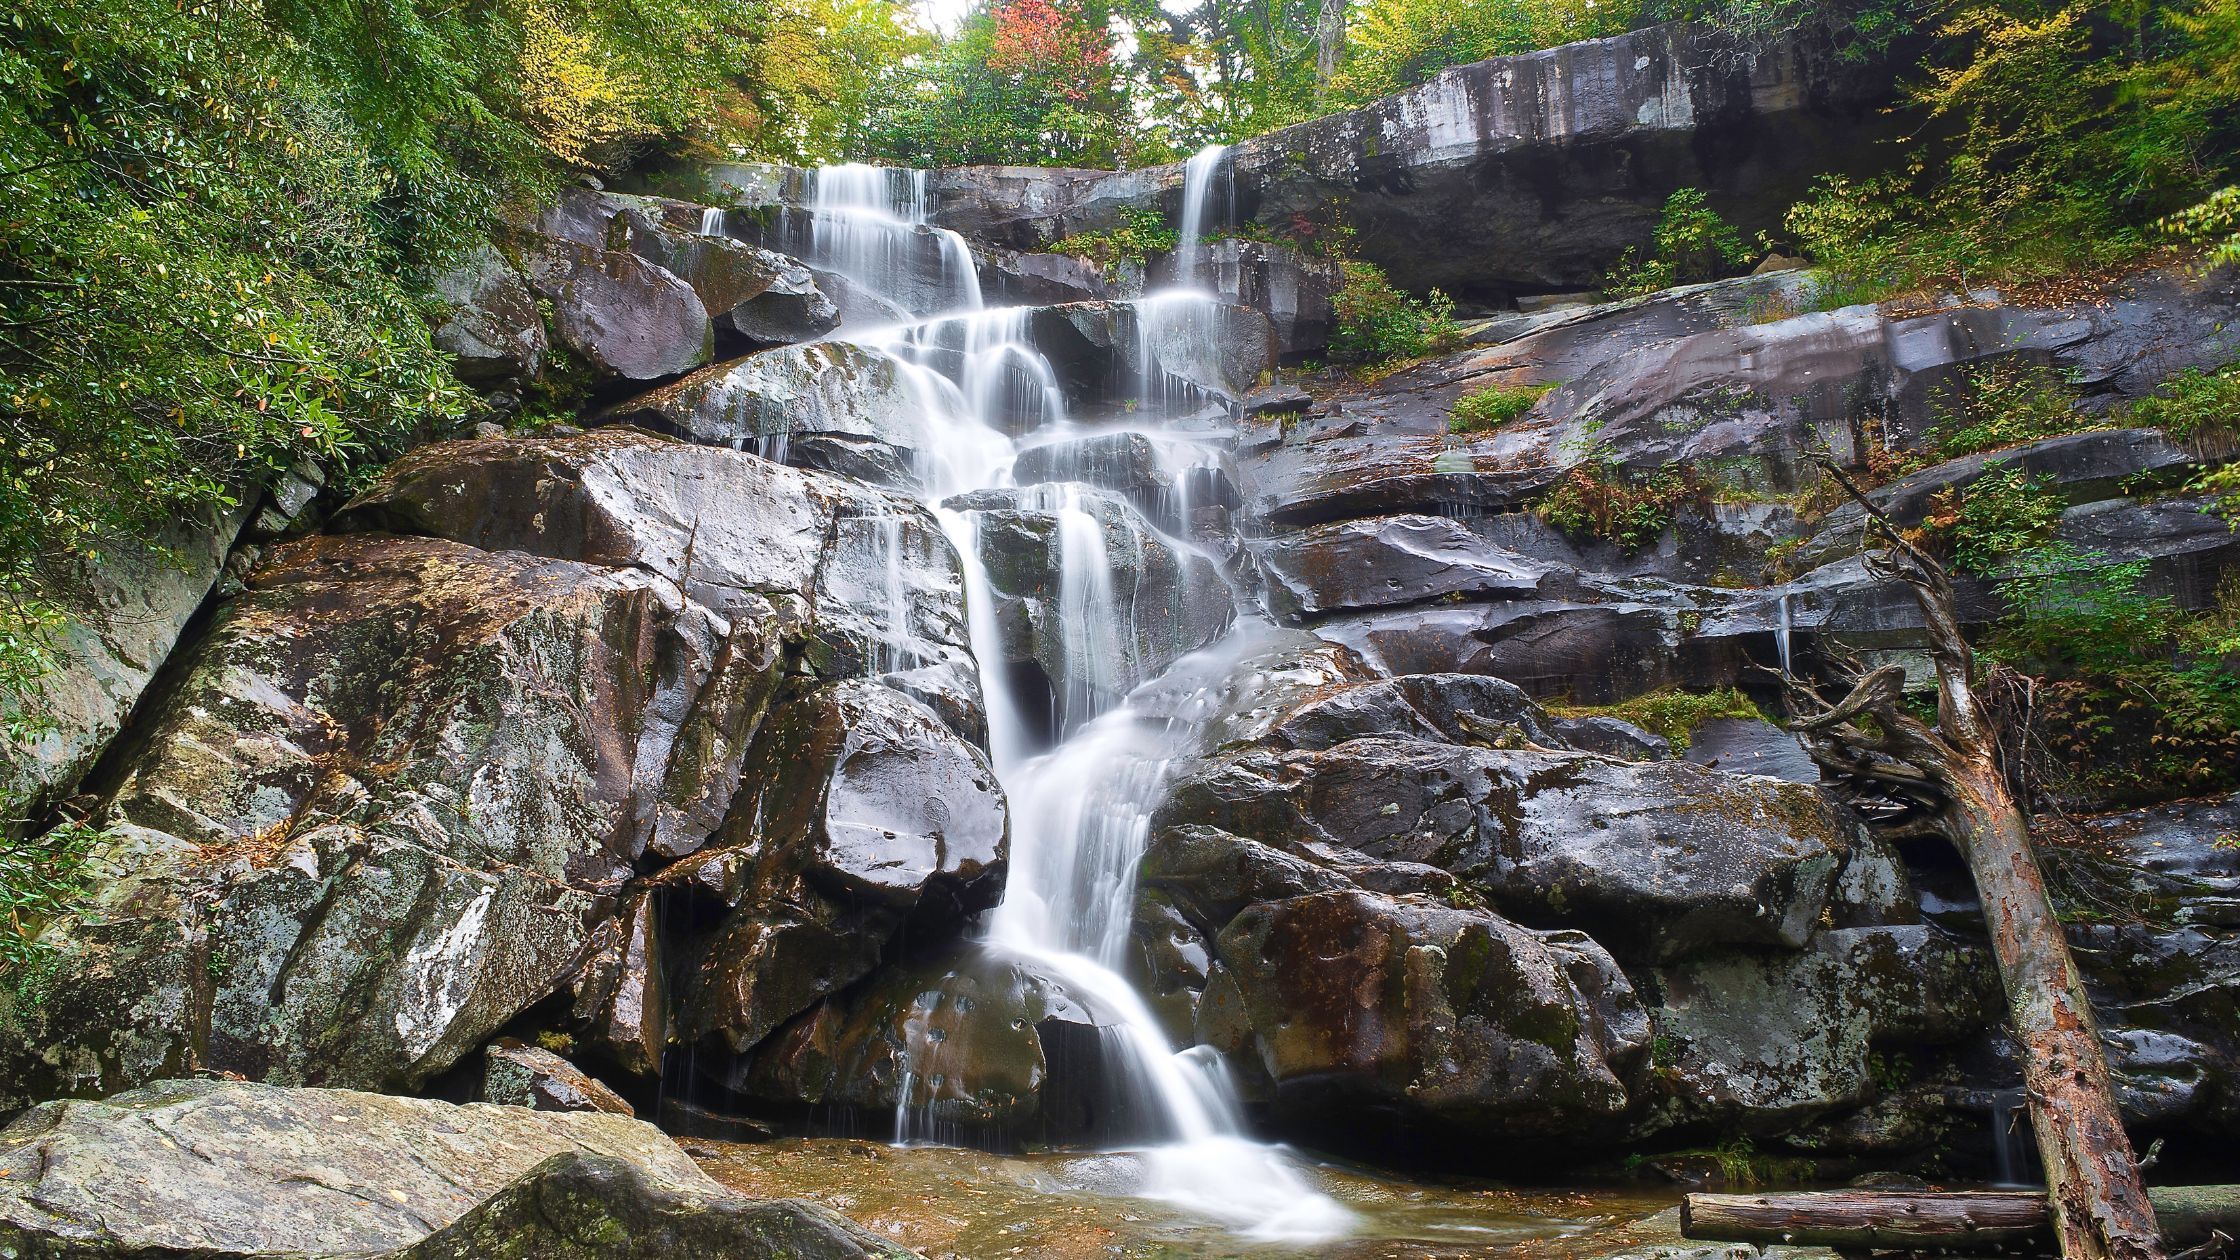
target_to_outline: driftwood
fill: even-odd
[[[1821,766],[1926,812],[1963,852],[1980,895],[2007,1001],[2010,1030],[2023,1049],[2024,1086],[2046,1180],[2053,1236],[2067,1260],[2158,1260],[2164,1253],[2154,1214],[2119,1114],[2096,1022],[2047,891],[2023,812],[2010,791],[1995,729],[1973,689],[1974,661],[1955,612],[1951,583],[1938,561],[1907,540],[1838,467],[1824,465],[1868,512],[1869,569],[1911,586],[1924,615],[1928,652],[1937,674],[1938,720],[1933,730],[1903,704],[1904,669],[1893,665],[1866,673],[1841,700],[1829,706],[1804,684],[1791,684],[1804,716],[1793,724]]]
[[[1682,1206],[1682,1235],[1695,1240],[1867,1250],[1958,1250],[1982,1254],[1996,1248],[2029,1252],[2049,1248],[2053,1239],[2046,1195],[2036,1192],[1913,1193],[1870,1191],[1842,1191],[1786,1194],[1690,1194]],[[2183,1247],[2240,1235],[2240,1185],[2152,1189],[2148,1192],[2167,1246]]]

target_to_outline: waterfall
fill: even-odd
[[[983,302],[971,249],[959,233],[931,225],[926,172],[898,170],[857,163],[818,168],[810,192],[809,262],[833,271],[919,315],[943,309],[978,309]]]
[[[701,235],[722,236],[726,234],[725,211],[716,207],[707,207],[702,210],[698,230]]]
[[[961,494],[1009,486],[1019,437],[1075,432],[1058,374],[1034,344],[1025,309],[980,309],[978,285],[955,285],[949,308],[900,327],[842,333],[899,359],[930,429],[929,466],[920,469],[925,500],[962,561],[969,638],[981,671],[992,763],[1013,810],[1006,899],[988,917],[985,945],[1042,974],[1100,1019],[1105,1046],[1150,1145],[1142,1150],[1139,1193],[1185,1207],[1252,1237],[1322,1240],[1348,1231],[1352,1214],[1311,1186],[1285,1151],[1248,1140],[1220,1056],[1202,1048],[1179,1052],[1118,969],[1127,950],[1137,868],[1170,766],[1193,749],[1218,707],[1220,690],[1253,639],[1245,631],[1185,660],[1140,689],[1131,610],[1120,608],[1111,574],[1114,547],[1142,547],[1142,537],[1109,527],[1081,487],[1065,482],[1038,489],[1032,503],[1056,518],[1058,634],[1067,664],[1056,747],[1036,748],[1011,683],[974,511],[953,502]],[[912,256],[880,244],[874,232],[921,234],[931,211],[923,174],[847,165],[817,172],[815,196],[824,262],[891,300],[917,282]],[[1137,310],[1132,383],[1140,405],[1131,425],[1150,432],[1214,401],[1189,358],[1206,351],[1208,294],[1169,294],[1147,299]],[[941,1137],[915,1092],[941,1078],[945,1050],[930,1023],[943,992],[922,994],[902,1022],[895,1135],[900,1142]],[[970,269],[970,253],[952,232],[940,255]],[[1219,153],[1192,160],[1206,186]],[[1185,217],[1193,232],[1205,217],[1201,205]],[[1156,688],[1156,704],[1136,699]]]
[[[1792,672],[1792,616],[1790,591],[1785,585],[1777,598],[1776,646],[1781,675],[1788,678]]]
[[[1178,286],[1190,287],[1198,283],[1199,249],[1210,218],[1218,175],[1233,174],[1233,168],[1225,162],[1229,146],[1215,144],[1202,148],[1185,162],[1183,195],[1175,256]]]

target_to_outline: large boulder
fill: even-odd
[[[483,244],[433,282],[433,294],[445,308],[445,316],[431,334],[436,346],[451,356],[455,371],[463,382],[484,389],[533,380],[542,369],[549,349],[541,315],[529,287],[517,269],[493,246]]]
[[[753,450],[779,462],[831,471],[880,484],[915,490],[924,487],[940,452],[929,412],[939,401],[909,366],[885,351],[837,341],[767,350],[715,366],[616,405],[599,416],[603,423],[628,423],[681,437],[695,443]]]
[[[384,1255],[420,1260],[461,1255],[617,1260],[666,1254],[659,1245],[679,1237],[731,1243],[713,1255],[849,1258],[898,1254],[841,1218],[802,1202],[746,1200],[713,1182],[659,1130],[625,1116],[410,1099],[355,1092],[180,1079],[108,1099],[43,1104],[0,1132],[0,1251],[25,1257],[276,1256],[330,1257]]]
[[[758,1107],[798,1116],[850,1117],[858,1126],[908,1139],[971,1139],[1009,1144],[1024,1140],[1113,1139],[1117,1095],[1105,1092],[1099,1027],[1112,1019],[1085,1006],[1059,977],[993,949],[966,947],[910,965],[882,969],[872,978],[819,1004],[772,1037],[734,1069],[729,1088]]]
[[[686,969],[678,1021],[685,1038],[718,1037],[735,1052],[750,1049],[780,1023],[817,999],[869,973],[889,939],[909,924],[952,933],[964,918],[999,901],[1008,839],[1007,803],[983,754],[956,736],[926,707],[888,688],[860,681],[833,684],[785,700],[773,710],[746,764],[723,833],[687,866],[691,886],[732,908]]]
[[[653,576],[421,538],[319,537],[279,548],[207,634],[163,704],[141,724],[96,819],[108,829],[88,861],[106,873],[85,913],[47,926],[52,976],[0,997],[0,1054],[13,1100],[114,1088],[197,1065],[280,1081],[409,1088],[444,1069],[558,984],[650,840],[655,801],[666,790],[680,714],[726,644],[722,627]],[[678,775],[694,780],[705,767],[685,757]]]
[[[1362,862],[1421,864],[1448,872],[1504,913],[1528,923],[1585,927],[1607,942],[1667,958],[1720,943],[1798,947],[1809,939],[1857,826],[1807,785],[1728,774],[1680,761],[1631,762],[1546,748],[1467,747],[1407,738],[1370,737],[1311,751],[1247,749],[1213,758],[1177,783],[1155,817],[1155,826],[1207,825],[1290,852]]]
[[[1357,1127],[1367,1115],[1383,1114],[1448,1133],[1578,1140],[1596,1128],[1608,1128],[1631,1103],[1622,1078],[1648,1045],[1649,1026],[1630,984],[1607,953],[1580,932],[1530,932],[1487,912],[1419,897],[1394,897],[1348,888],[1253,905],[1220,932],[1199,1023],[1203,1035],[1273,1094],[1289,1125],[1305,1129]]]
[[[532,238],[523,251],[523,269],[531,289],[553,305],[553,339],[580,359],[595,383],[651,381],[678,375],[708,362],[714,350],[713,327],[706,306],[689,284],[657,265],[622,250],[593,248],[553,238]]]

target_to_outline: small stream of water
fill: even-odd
[[[1011,804],[1010,872],[1004,902],[988,917],[985,945],[1042,973],[1056,989],[1097,1016],[1113,1077],[1123,1082],[1129,1129],[1159,1135],[1134,1154],[1131,1191],[1210,1219],[1251,1238],[1310,1242],[1347,1234],[1356,1215],[1311,1183],[1287,1150],[1249,1140],[1219,1057],[1200,1050],[1178,1052],[1119,969],[1128,942],[1135,870],[1170,766],[1194,749],[1232,668],[1252,639],[1252,609],[1240,609],[1240,632],[1168,671],[1156,707],[1130,703],[1143,678],[1130,611],[1115,594],[1111,547],[1128,539],[1101,524],[1072,482],[1034,487],[1030,505],[1056,516],[1060,558],[1056,606],[1066,668],[1053,703],[1057,745],[1039,748],[1005,670],[989,666],[1006,659],[980,551],[977,513],[949,506],[957,494],[1010,486],[1018,432],[1029,442],[1101,430],[1072,420],[1057,372],[1034,346],[1024,309],[984,309],[969,250],[955,233],[930,227],[925,173],[846,165],[818,171],[812,197],[814,262],[907,310],[920,310],[927,292],[942,294],[941,306],[915,322],[838,334],[901,359],[934,431],[924,496],[963,562],[970,634],[986,702],[992,762]],[[1160,355],[1207,347],[1215,295],[1176,289],[1136,302],[1126,426],[1175,449],[1204,449],[1203,411],[1217,400],[1164,369]],[[941,1072],[940,1044],[908,1023],[896,1138],[907,1143],[939,1132],[915,1096]],[[1223,151],[1215,147],[1189,161],[1181,236],[1193,246],[1208,228]],[[1167,535],[1168,546],[1196,551],[1186,539]],[[1186,489],[1174,515],[1188,521]]]

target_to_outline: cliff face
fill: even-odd
[[[1885,117],[1902,51],[1843,58],[1827,32],[1807,26],[1748,43],[1678,23],[1450,69],[1407,92],[1240,143],[1215,175],[1227,215],[1281,228],[1297,217],[1350,224],[1360,253],[1414,292],[1434,287],[1484,300],[1593,288],[1626,246],[1645,246],[1664,200],[1678,187],[1702,188],[1714,207],[1749,233],[1779,227],[1781,216],[1818,173],[1864,169],[1893,125]],[[1123,172],[968,166],[931,173],[937,223],[977,239],[1029,250],[1068,235],[1113,227],[1126,207],[1159,207],[1178,222],[1184,168],[1179,164]],[[717,168],[668,182],[682,192],[750,204],[801,204],[806,179],[782,168]]]

